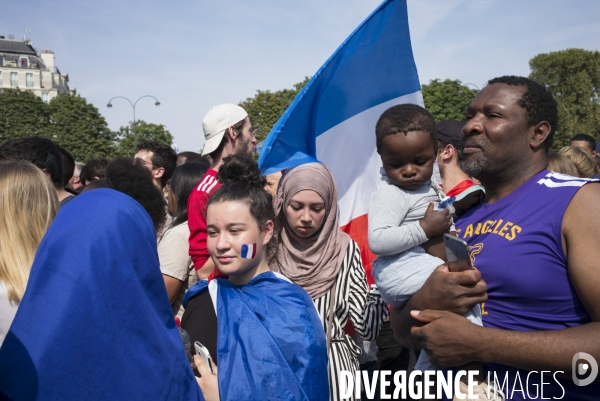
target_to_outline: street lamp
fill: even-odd
[[[119,98],[123,99],[129,102],[131,105],[133,109],[133,122],[134,142],[134,147],[138,146],[137,145],[136,119],[135,113],[135,109],[138,102],[140,100],[144,98],[148,98],[149,97],[154,99],[155,101],[155,106],[160,106],[160,103],[156,97],[150,95],[146,95],[139,98],[133,104],[128,98],[121,96],[116,96],[110,99],[107,105],[108,108],[112,108],[112,104],[111,103],[113,99]]]
[[[479,92],[480,90],[478,86],[472,83],[465,83],[461,85],[470,85],[474,86],[477,90]],[[462,95],[464,93],[460,88],[457,92],[458,95]]]

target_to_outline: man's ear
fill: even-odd
[[[450,144],[446,144],[444,147],[439,150],[439,153],[441,153],[442,159],[443,160],[447,160],[452,158],[455,153],[455,151],[454,147]]]
[[[236,133],[234,126],[230,126],[228,129],[226,135],[227,133],[230,142],[233,144],[237,136]]]
[[[530,141],[530,145],[532,149],[537,149],[542,146],[546,146],[544,144],[548,137],[552,133],[552,129],[547,121],[542,121],[534,126],[532,135]]]
[[[166,170],[162,167],[158,167],[152,171],[153,173],[153,178],[157,179],[163,176],[165,171]]]

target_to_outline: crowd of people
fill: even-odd
[[[369,248],[379,256],[373,264],[374,285],[369,287],[358,244],[340,229],[337,184],[325,164],[309,163],[264,177],[252,157],[256,142],[247,112],[238,105],[224,104],[211,108],[202,121],[206,142],[202,153],[175,153],[169,146],[149,140],[138,143],[133,158],[90,159],[84,164],[76,162],[67,150],[42,137],[13,138],[0,146],[0,399],[19,400],[53,399],[268,400],[349,400],[341,392],[341,373],[377,369],[437,371],[465,369],[478,371],[478,399],[501,400],[529,399],[537,383],[530,379],[518,395],[489,381],[488,371],[507,378],[510,385],[534,372],[550,372],[543,393],[547,397],[590,401],[600,393],[599,381],[581,387],[571,381],[573,355],[584,351],[600,360],[599,260],[600,216],[595,210],[600,195],[598,155],[593,137],[580,133],[556,154],[550,152],[558,120],[557,104],[544,87],[527,78],[508,76],[491,79],[468,106],[465,121],[436,121],[424,107],[404,103],[385,110],[371,133],[383,166],[381,181],[370,198],[368,230]],[[448,261],[442,235],[449,233],[468,243],[469,260]],[[200,342],[211,356],[210,364],[189,349]]]

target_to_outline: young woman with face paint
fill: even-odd
[[[339,229],[337,190],[332,174],[323,164],[309,163],[290,170],[281,179],[275,200],[276,222],[275,250],[270,256],[269,265],[273,271],[279,272],[306,290],[311,297],[319,313],[320,321],[328,340],[330,395],[330,400],[340,400],[339,372],[344,370],[354,372],[359,369],[358,357],[362,350],[345,331],[348,318],[362,339],[370,341],[377,337],[380,325],[387,313],[387,307],[380,298],[368,293],[367,281],[358,245]]]
[[[207,248],[218,270],[229,278],[220,277],[210,281],[203,281],[188,291],[184,300],[186,309],[181,326],[189,332],[192,341],[198,340],[206,345],[196,327],[206,325],[208,309],[213,309],[216,320],[211,329],[217,333],[214,347],[207,346],[218,366],[215,374],[203,377],[201,387],[209,389],[217,386],[220,400],[258,399],[265,400],[329,400],[326,341],[317,311],[307,293],[280,274],[270,271],[267,259],[267,247],[273,235],[274,213],[270,195],[264,189],[264,178],[260,177],[258,168],[254,166],[255,172],[249,181],[225,183],[209,200],[207,208]],[[226,174],[227,163],[220,169]]]

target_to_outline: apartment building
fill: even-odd
[[[68,74],[63,74],[56,66],[54,53],[49,50],[42,50],[39,56],[29,40],[17,40],[0,36],[0,90],[6,88],[29,90],[47,102],[60,94],[75,94],[75,89],[70,89],[68,83]]]

